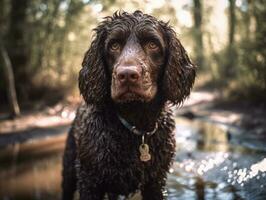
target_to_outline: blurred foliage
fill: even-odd
[[[204,0],[183,1],[173,0],[146,0],[142,1],[134,0],[28,0],[21,1],[12,0],[0,0],[0,40],[7,48],[13,67],[18,95],[21,102],[30,100],[46,98],[61,98],[70,92],[77,84],[77,76],[83,56],[90,43],[92,36],[92,30],[106,15],[110,15],[115,11],[121,9],[130,12],[139,9],[170,23],[176,30],[180,39],[195,62],[199,67],[199,79],[202,75],[209,78],[203,84],[221,88],[224,93],[234,97],[261,100],[266,99],[266,67],[265,63],[266,55],[265,45],[266,25],[266,3],[262,0],[255,1],[247,0],[208,1]],[[0,68],[0,101],[5,102],[6,88],[1,67]]]
[[[257,1],[245,0],[240,1],[236,1],[233,11],[235,16],[233,18],[234,22],[230,22],[230,13],[229,16],[228,23],[229,29],[228,34],[228,42],[221,50],[213,53],[213,60],[218,69],[212,71],[212,76],[213,80],[209,83],[215,83],[223,89],[225,96],[243,100],[243,98],[256,101],[265,102],[266,98],[266,52],[265,48],[266,44],[265,36],[266,32],[266,25],[265,21],[266,17],[266,2],[262,0]],[[233,33],[230,31],[230,26],[235,23]],[[228,2],[233,2],[232,0]]]

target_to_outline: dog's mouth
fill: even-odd
[[[128,87],[130,86],[121,88],[114,93],[112,93],[112,97],[114,101],[121,103],[134,102],[149,102],[154,96],[156,91],[151,87],[147,88],[145,88],[145,90],[138,87]]]

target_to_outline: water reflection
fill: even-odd
[[[37,199],[35,200],[50,199],[59,199],[61,176],[61,159],[64,146],[65,136],[57,136],[57,137],[48,139],[35,143],[36,142],[31,142],[21,145],[17,144],[9,147],[1,151],[0,156],[1,161],[0,172],[0,199],[3,200],[26,200]]]
[[[208,123],[200,121],[187,121],[178,119],[177,122],[176,134],[177,144],[177,151],[175,161],[168,177],[167,185],[168,199],[173,200],[237,200],[239,199],[266,200],[266,153],[264,149],[248,148],[255,145],[244,146],[239,143],[232,143],[232,137],[228,135],[228,131],[225,127],[221,127]],[[54,200],[60,198],[61,166],[61,159],[64,146],[65,135],[58,135],[52,138],[44,139],[38,142],[29,142],[22,144],[16,144],[0,150],[0,200],[20,200],[24,199],[31,200]],[[263,147],[263,141],[258,141]]]
[[[255,145],[242,146],[240,142],[236,143],[232,143],[228,134],[228,129],[223,126],[219,126],[201,121],[191,121],[177,120],[176,136],[178,145],[176,159],[169,177],[170,186],[173,187],[176,182],[184,184],[175,190],[169,189],[171,199],[226,199],[230,200],[239,199],[266,199],[266,191],[264,190],[266,183],[266,176],[265,172],[266,166],[266,153],[264,148],[259,149],[258,146],[266,146],[266,141],[256,140],[249,141],[260,143],[255,149],[249,148]],[[242,139],[240,133],[236,133],[240,140]],[[177,191],[184,191],[182,194]]]

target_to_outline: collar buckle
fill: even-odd
[[[132,126],[130,130],[132,132],[137,135],[142,135],[142,133],[138,130],[137,129],[135,126]]]

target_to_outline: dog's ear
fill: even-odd
[[[195,65],[191,61],[188,56],[186,51],[178,39],[175,32],[169,25],[164,23],[162,26],[165,34],[165,38],[167,42],[166,59],[166,65],[164,71],[163,84],[162,88],[165,98],[169,101],[174,104],[178,104],[182,103],[185,98],[189,95],[195,79],[196,69]]]
[[[107,99],[108,91],[107,81],[107,77],[105,69],[103,57],[104,53],[103,54],[105,35],[105,31],[102,23],[98,28],[95,29],[96,34],[93,40],[89,49],[85,54],[82,64],[82,68],[79,74],[79,88],[82,95],[87,104],[101,104]]]

